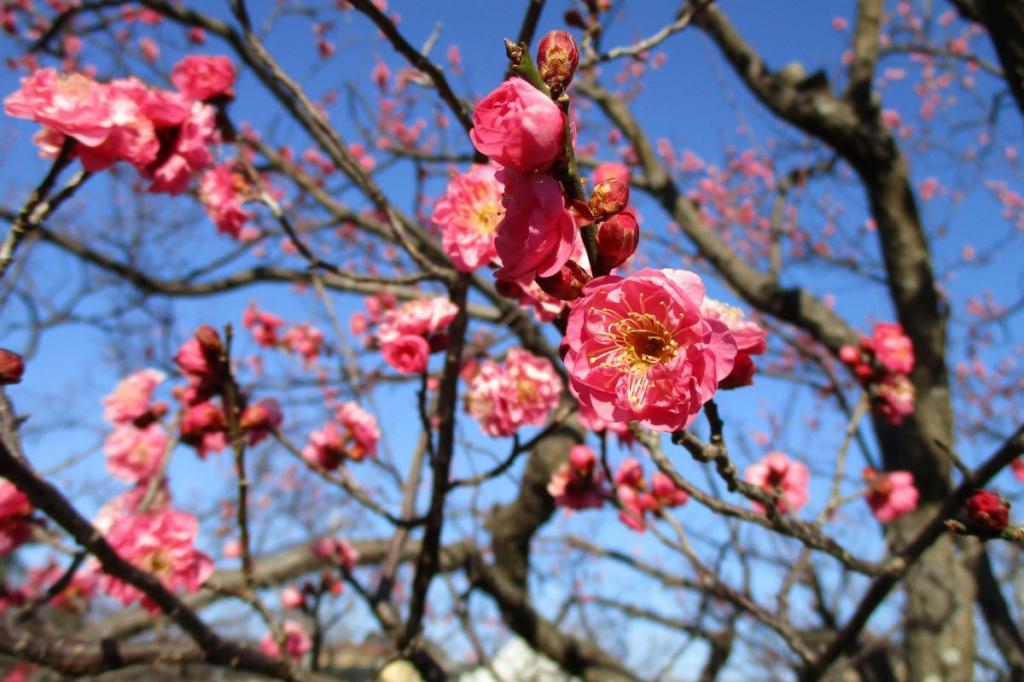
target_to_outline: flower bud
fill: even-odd
[[[572,468],[578,472],[588,475],[594,467],[596,462],[595,454],[589,447],[576,445],[570,449],[569,461]]]
[[[841,347],[839,351],[839,359],[845,364],[851,366],[861,362],[861,354],[859,350],[855,345],[847,344]]]
[[[450,336],[445,332],[440,332],[431,335],[427,340],[429,345],[430,353],[436,353],[446,351],[450,344]]]
[[[4,349],[0,349],[0,385],[7,385],[20,383],[24,370],[24,365],[23,358],[18,354]]]
[[[573,300],[581,296],[583,287],[590,281],[591,277],[583,268],[571,259],[553,276],[536,278],[536,282],[545,293],[561,300]]]
[[[588,202],[589,210],[596,221],[621,213],[626,207],[629,199],[629,184],[627,178],[619,176],[606,179],[595,186]]]
[[[564,90],[568,86],[572,79],[579,62],[579,51],[573,38],[568,32],[555,30],[550,32],[543,37],[538,44],[537,59],[537,66],[542,79],[549,88],[558,91]]]
[[[288,586],[282,590],[280,597],[281,598],[281,602],[285,607],[294,609],[303,607],[305,601],[303,593],[297,588],[293,586]]]
[[[596,236],[598,254],[603,267],[608,271],[624,263],[636,250],[639,238],[639,227],[634,214],[630,211],[625,211],[605,221],[599,225]]]
[[[497,279],[495,283],[496,292],[502,297],[517,300],[519,297],[522,290],[518,283],[512,280],[507,280]]]
[[[227,431],[228,427],[227,417],[221,409],[212,403],[204,402],[189,408],[183,416],[181,426],[181,440],[186,443],[193,444],[201,442],[204,435]]]
[[[279,426],[282,421],[282,416],[276,400],[266,399],[247,406],[242,412],[239,419],[239,426],[244,431],[258,431],[267,432]]]
[[[1010,504],[998,495],[986,490],[977,490],[966,503],[966,509],[968,516],[973,523],[985,531],[994,532],[1000,532],[1008,526]]]
[[[223,348],[218,332],[213,327],[204,324],[197,328],[195,335],[201,349],[204,357],[210,365],[215,367],[219,363]]]

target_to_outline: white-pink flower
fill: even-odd
[[[478,420],[485,433],[494,436],[512,436],[520,426],[544,424],[552,410],[557,406],[562,383],[549,361],[518,348],[511,348],[508,353],[505,362],[500,365],[492,360],[486,360],[480,364],[475,375],[470,379],[466,402],[466,410]]]
[[[151,368],[136,372],[124,378],[114,389],[111,393],[102,399],[104,406],[103,418],[114,424],[124,424],[129,423],[147,414],[150,409],[150,401],[156,386],[166,379],[166,375],[160,371]]]
[[[901,516],[915,510],[918,502],[919,493],[915,486],[912,473],[907,471],[900,471],[878,472],[868,466],[863,473],[864,478],[869,487],[866,500],[877,520],[882,523],[889,523]]]
[[[286,619],[282,628],[285,642],[285,651],[291,657],[297,660],[302,658],[312,648],[312,639],[304,627],[296,621]],[[268,656],[277,657],[281,655],[280,646],[269,633],[260,641],[259,646],[260,651]]]
[[[198,532],[198,523],[194,516],[179,510],[166,509],[137,515],[125,516],[115,522],[106,539],[122,558],[156,577],[171,591],[182,589],[190,593],[195,593],[213,572],[213,562],[209,557],[196,549],[194,545]],[[136,588],[109,575],[104,575],[100,581],[104,591],[127,605],[141,598],[143,606],[152,613],[160,609]]]
[[[104,442],[103,450],[106,456],[106,466],[111,475],[126,482],[134,484],[149,479],[158,469],[168,445],[168,436],[160,424],[152,423],[141,429],[129,423],[117,426]]]
[[[638,421],[658,431],[674,431],[687,427],[733,369],[737,344],[723,322],[702,316],[699,308],[704,298],[704,285],[697,275],[689,271],[644,269],[624,278],[616,276],[597,277],[585,286],[570,314],[562,347],[566,349],[564,361],[570,377],[570,388],[579,402],[591,408],[601,420],[608,422]]]
[[[501,199],[503,186],[495,177],[496,167],[477,164],[465,173],[457,175],[450,181],[445,193],[437,202],[432,218],[441,230],[443,247],[456,268],[467,273],[496,259],[497,253],[494,243],[497,227],[504,214]]]
[[[339,407],[335,414],[335,419],[351,433],[354,440],[362,451],[372,456],[376,456],[380,434],[377,419],[371,414],[355,402],[349,401]]]
[[[383,313],[376,336],[378,341],[383,344],[405,335],[426,336],[434,333],[449,325],[458,312],[458,308],[445,297],[427,297],[408,302],[396,308],[390,309]]]
[[[796,512],[806,504],[809,498],[808,486],[809,482],[809,470],[803,463],[790,459],[782,452],[773,451],[767,454],[761,461],[750,466],[745,471],[744,478],[748,483],[760,488],[770,495],[778,495],[777,508],[779,512],[788,513]],[[764,513],[765,507],[757,502],[752,502],[755,509]]]

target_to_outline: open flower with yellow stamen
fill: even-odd
[[[495,177],[496,167],[477,164],[465,173],[455,176],[450,182],[445,193],[437,202],[432,218],[442,231],[443,248],[457,269],[464,272],[469,272],[487,264],[496,258],[495,235],[505,211],[501,201],[503,186]]]
[[[719,381],[730,374],[737,351],[736,342],[723,323],[701,315],[700,306],[704,298],[704,285],[696,274],[687,271],[643,269],[627,277],[607,276],[591,280],[569,316],[564,345],[571,389],[581,403],[591,408],[601,420],[618,422],[638,421],[657,431],[674,431],[687,427],[703,405],[714,395]]]

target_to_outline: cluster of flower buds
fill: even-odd
[[[226,382],[231,381],[223,344],[217,331],[208,325],[201,325],[192,338],[184,343],[174,359],[190,384],[175,389],[174,394],[182,403],[185,410],[181,422],[181,440],[197,449],[201,457],[210,451],[219,451],[226,445],[230,429],[230,421],[223,405],[213,402],[214,397],[225,395]],[[282,415],[278,403],[272,398],[249,404],[246,394],[235,391],[239,417],[238,426],[250,445],[254,445],[265,438],[282,423]]]
[[[555,471],[547,487],[548,493],[554,498],[555,504],[568,510],[578,510],[594,508],[600,508],[610,493],[604,484],[604,475],[597,466],[595,452],[585,445],[572,446],[568,461]]]
[[[565,93],[579,65],[579,50],[572,36],[564,31],[550,31],[538,42],[536,71],[525,56],[525,45],[505,41],[509,59],[518,76],[506,80],[475,107],[470,137],[476,149],[502,168],[490,176],[479,170],[477,178],[461,177],[453,180],[434,217],[444,232],[446,251],[459,268],[468,270],[489,260],[501,261],[495,275],[500,294],[533,304],[540,298],[528,290],[536,289],[555,300],[539,304],[561,313],[564,302],[577,300],[590,280],[620,266],[636,251],[639,234],[636,212],[629,206],[629,169],[622,164],[604,164],[596,169],[589,198],[580,195],[577,177],[567,178],[566,168],[573,167],[572,126],[567,116],[569,99]],[[487,176],[486,191],[467,194],[465,186],[481,181]],[[493,252],[478,235],[494,233]]]
[[[898,323],[877,323],[870,338],[861,338],[858,345],[844,345],[839,352],[840,361],[847,365],[870,394],[873,410],[882,415],[891,423],[899,425],[907,415],[913,414],[915,395],[914,389],[907,375],[912,371],[915,359],[912,343]]]

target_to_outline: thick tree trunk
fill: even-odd
[[[1003,70],[1005,79],[1022,115],[1024,115],[1024,3],[1017,0],[953,0],[953,4],[957,7],[964,18],[982,24],[988,31]]]

